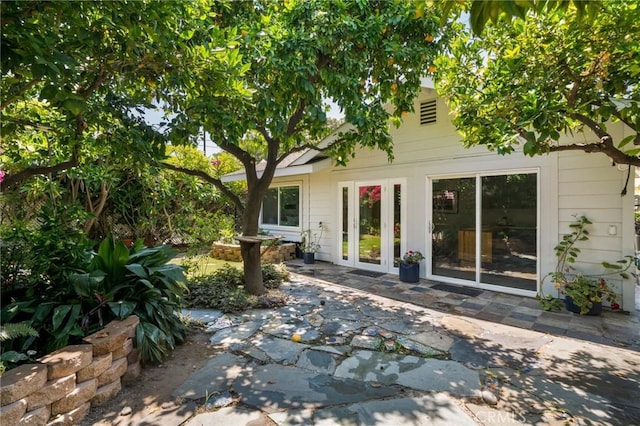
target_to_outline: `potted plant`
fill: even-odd
[[[606,262],[602,262],[603,270],[600,274],[585,274],[578,271],[572,266],[576,261],[581,249],[575,246],[577,241],[587,241],[589,233],[586,227],[592,223],[585,215],[578,217],[570,226],[573,230],[570,234],[564,235],[560,242],[554,249],[558,259],[555,271],[549,274],[560,294],[565,295],[565,306],[569,311],[585,315],[598,315],[602,312],[602,300],[608,300],[612,309],[619,309],[619,305],[616,303],[618,295],[607,283],[605,276],[618,275],[624,279],[629,278],[633,273],[629,271],[634,264],[633,256],[627,256],[613,264]]]
[[[414,283],[419,281],[420,262],[425,259],[422,253],[419,251],[408,250],[404,255],[400,261],[399,266],[399,279],[404,282]]]
[[[585,276],[581,274],[577,274],[571,281],[565,283],[561,291],[564,295],[565,306],[568,311],[583,315],[598,316],[602,311],[602,301],[605,299],[609,301],[612,306],[616,303],[617,295],[607,284],[604,278],[596,279]]]
[[[300,248],[302,252],[303,256],[303,262],[306,264],[313,264],[315,260],[315,254],[320,248],[319,242],[322,236],[324,228],[322,222],[320,222],[320,233],[315,233],[310,229],[305,230],[301,232],[301,237]]]

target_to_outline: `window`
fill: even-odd
[[[263,201],[262,214],[262,225],[268,225],[294,227],[298,227],[300,223],[300,186],[280,186],[268,189]]]

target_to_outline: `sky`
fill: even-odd
[[[213,141],[209,134],[203,131],[201,135],[205,136],[199,138],[198,149],[208,156],[217,153],[221,151]],[[159,126],[160,123],[164,121],[163,115],[162,111],[158,110],[147,109],[144,114],[144,118],[147,123],[154,126]],[[331,101],[327,101],[330,107],[327,117],[332,118],[342,118],[344,115],[338,106],[338,105]]]

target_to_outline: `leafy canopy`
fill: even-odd
[[[170,78],[187,84],[205,62],[209,75],[208,84],[212,90],[233,92],[228,84],[239,70],[233,65],[224,34],[215,27],[211,13],[211,0],[161,2],[146,0],[132,2],[114,1],[51,2],[18,0],[0,3],[2,32],[1,81],[2,144],[5,151],[0,158],[0,166],[6,173],[2,190],[14,187],[30,177],[55,173],[110,157],[134,166],[163,155],[166,139],[145,124],[139,117],[144,108],[152,108]],[[205,39],[210,49],[203,52],[202,45]]]
[[[452,42],[452,55],[439,59],[436,83],[439,93],[448,99],[455,115],[454,122],[466,146],[481,144],[502,154],[511,153],[521,144],[525,154],[532,155],[564,150],[578,150],[603,153],[619,164],[640,165],[638,127],[640,123],[640,87],[637,82],[640,71],[640,47],[634,35],[640,33],[640,11],[636,2],[605,2],[597,16],[590,22],[576,18],[576,10],[556,11],[527,15],[526,19],[515,19],[512,24],[503,22],[487,27],[480,38],[467,34]],[[563,133],[585,132],[584,143],[565,144],[560,140]],[[611,122],[624,123],[624,136],[616,139],[609,130]]]

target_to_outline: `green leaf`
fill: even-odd
[[[120,319],[124,319],[131,315],[135,310],[137,303],[132,301],[120,301],[118,302],[112,302],[108,304],[108,305],[115,316]]]
[[[28,358],[25,354],[21,353],[12,350],[10,351],[4,352],[0,357],[0,361],[4,362],[17,363],[27,360]]]
[[[125,268],[140,278],[148,279],[149,276],[146,269],[141,265],[139,264],[127,264],[129,265],[125,265]]]
[[[53,330],[58,330],[61,326],[65,318],[72,308],[72,305],[63,305],[55,308],[53,312],[52,322]]]
[[[622,139],[618,145],[618,148],[622,148],[635,139],[637,135],[630,135]]]
[[[84,101],[74,98],[68,98],[62,102],[62,107],[67,110],[71,112],[74,115],[78,115],[82,112],[85,107],[85,105]]]

